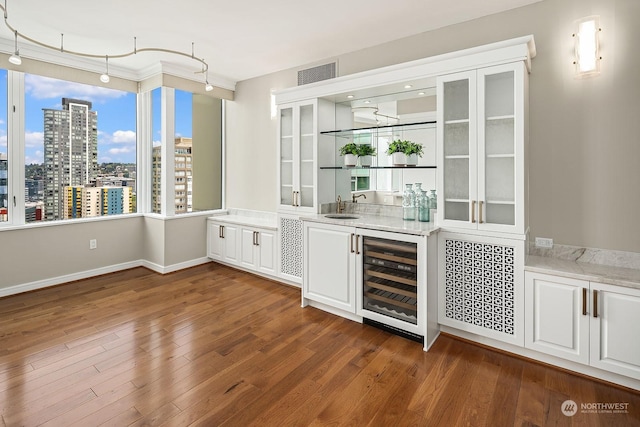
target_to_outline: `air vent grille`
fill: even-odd
[[[302,85],[316,82],[324,80],[331,79],[336,77],[336,62],[326,64],[302,70],[298,71],[298,85]]]

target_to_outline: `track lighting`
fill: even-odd
[[[194,49],[194,43],[192,43],[192,49],[190,54],[180,51],[156,47],[149,47],[138,49],[136,36],[134,37],[133,50],[129,52],[112,54],[110,57],[123,58],[143,52],[160,52],[187,57],[199,62],[202,66],[202,70],[196,73],[205,72],[205,89],[207,92],[212,91],[214,87],[208,81],[208,65],[204,60],[195,56]],[[93,58],[99,58],[103,56],[92,53],[65,50],[62,42],[63,38],[62,34],[60,46],[55,46],[41,42],[20,32],[20,37],[34,44],[44,48],[64,53],[82,57]],[[4,5],[0,5],[0,10],[4,15],[4,23],[9,30],[14,32],[15,42],[15,53],[9,57],[9,62],[15,65],[21,65],[22,63],[18,48],[18,31],[9,23],[7,11],[7,5],[5,0]],[[100,75],[100,80],[104,83],[108,83],[110,79],[108,64],[109,55],[105,55],[106,67],[106,71]]]
[[[17,42],[18,33],[16,29],[14,33],[15,37],[15,49],[14,54],[10,56],[9,61],[11,63],[15,65],[21,65],[22,61],[19,52]]]
[[[105,56],[106,64],[106,69],[105,73],[101,74],[100,79],[103,83],[109,83],[110,79],[109,73],[108,62],[108,55]]]

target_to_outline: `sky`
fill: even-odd
[[[107,88],[77,83],[29,74],[25,74],[25,164],[43,163],[44,150],[43,141],[43,108],[62,110],[62,97],[91,101],[93,110],[98,112],[98,163],[112,162],[125,163],[136,163],[136,94]],[[191,137],[192,94],[188,92],[176,90],[176,115],[175,120],[176,136]],[[0,70],[0,94],[0,152],[7,153],[7,102],[2,100],[7,100],[7,70]],[[155,89],[152,95],[153,123],[152,121],[154,145],[158,145],[160,140],[160,89]]]

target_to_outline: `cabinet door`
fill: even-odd
[[[224,242],[222,238],[222,229],[220,224],[208,221],[207,230],[207,256],[212,259],[217,260],[223,260]]]
[[[279,203],[281,206],[294,207],[295,188],[294,183],[294,111],[295,105],[284,105],[279,107],[278,111],[279,123],[278,129],[279,177]]]
[[[275,275],[276,271],[276,251],[275,249],[276,245],[275,232],[266,230],[256,231],[256,251],[258,254],[258,262],[257,269],[264,273]]]
[[[238,227],[231,225],[222,225],[222,236],[224,249],[223,252],[223,260],[228,263],[233,264],[238,264],[240,254],[238,248]]]
[[[595,367],[637,379],[640,379],[640,316],[640,290],[591,282],[591,306],[590,329],[591,333],[590,364]]]
[[[305,243],[304,264],[303,297],[315,301],[353,313],[356,313],[355,292],[355,253],[354,249],[355,229],[350,227],[311,223],[304,222]]]
[[[525,347],[566,359],[585,364],[589,364],[589,315],[588,311],[589,295],[589,282],[585,281],[530,272],[525,272],[525,323],[526,327],[525,336]]]
[[[478,229],[507,232],[524,233],[524,163],[523,159],[524,135],[524,64],[514,63],[477,70],[478,101]]]
[[[477,165],[476,156],[476,72],[472,71],[444,76],[439,78],[437,83],[438,123],[443,124],[437,127],[438,152],[440,157],[438,164],[438,214],[444,226],[452,226],[464,228],[477,228],[476,208],[477,194],[476,169]]]
[[[279,214],[278,219],[278,230],[279,268],[278,273],[280,277],[294,283],[302,284],[303,270],[303,223],[298,217],[290,215]]]
[[[315,156],[317,140],[317,123],[315,119],[317,105],[315,101],[316,100],[298,104],[298,117],[296,133],[298,142],[297,147],[297,183],[296,206],[303,208],[313,208],[315,205],[315,185],[316,179]]]
[[[259,252],[255,249],[256,235],[256,231],[253,229],[243,227],[240,231],[240,264],[244,267],[252,270],[257,268]]]

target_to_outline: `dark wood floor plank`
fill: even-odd
[[[137,268],[0,299],[0,426],[113,426],[310,425],[429,426],[433,425],[604,426],[640,426],[640,394],[501,353],[444,335],[425,353],[420,344],[308,307],[300,308],[300,290],[224,266],[212,263],[165,275]],[[561,403],[568,399],[578,402],[628,402],[628,414],[578,414],[570,418],[561,413]]]

